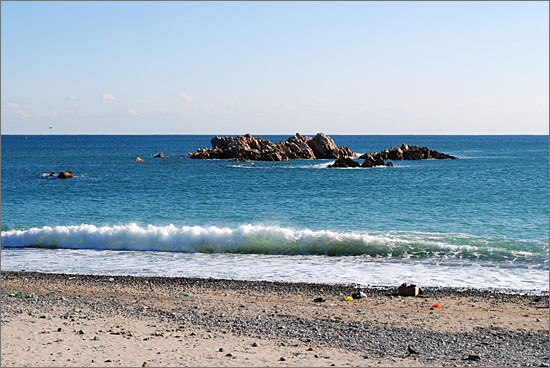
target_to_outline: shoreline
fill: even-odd
[[[222,283],[248,284],[248,288],[264,288],[267,286],[275,287],[296,286],[313,289],[322,288],[325,290],[334,289],[341,293],[343,289],[347,290],[356,288],[377,294],[386,293],[397,293],[398,284],[392,286],[384,285],[364,285],[357,283],[333,282],[335,283],[296,281],[272,280],[259,280],[233,279],[210,277],[166,276],[156,276],[124,274],[76,273],[45,272],[21,270],[22,271],[1,270],[2,278],[6,275],[34,275],[40,277],[40,275],[49,275],[45,277],[74,277],[96,279],[114,278],[125,279],[136,279],[150,282],[155,280],[166,282],[176,282],[181,281],[193,284],[198,283],[209,283],[211,284]],[[545,290],[531,289],[527,290],[508,288],[488,288],[468,287],[446,286],[426,286],[418,285],[424,292],[435,293],[444,296],[452,296],[456,294],[469,295],[483,295],[483,294],[515,296],[520,297],[528,296],[539,297],[550,297],[550,290]]]
[[[451,288],[425,288],[423,297],[402,297],[395,295],[395,288],[362,288],[368,297],[350,301],[342,300],[356,289],[352,285],[318,284],[190,278],[55,274],[2,271],[2,366],[38,365],[43,366],[141,366],[145,363],[151,366],[331,366],[464,366],[535,365],[550,364],[546,349],[549,338],[546,297],[475,290],[459,290]],[[321,304],[312,301],[320,296],[325,300]],[[8,296],[19,290],[22,296]],[[436,302],[444,308],[430,308]],[[419,354],[409,353],[408,346]]]

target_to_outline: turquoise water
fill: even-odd
[[[2,269],[24,268],[60,272],[68,268],[75,250],[85,258],[101,255],[122,270],[131,263],[123,251],[143,252],[153,264],[162,257],[223,254],[257,260],[259,279],[265,259],[277,259],[284,263],[280,278],[292,274],[293,260],[321,259],[328,264],[347,262],[380,262],[404,269],[413,262],[443,266],[450,264],[466,269],[473,264],[510,273],[513,268],[532,270],[536,275],[522,281],[523,288],[548,289],[549,170],[548,136],[331,136],[338,145],[346,145],[356,152],[374,152],[404,143],[422,145],[461,158],[452,160],[396,161],[393,168],[353,169],[327,169],[330,160],[298,160],[286,162],[236,162],[229,160],[189,160],[186,154],[200,147],[210,147],[210,136],[8,136],[2,138]],[[48,171],[72,170],[76,178],[65,180],[47,178]],[[53,270],[41,264],[69,256]],[[262,136],[273,141],[282,140],[289,136]],[[163,151],[164,159],[153,159],[153,154]],[[205,264],[205,276],[216,273]],[[144,163],[135,163],[137,155],[145,159]],[[127,273],[138,272],[128,267]],[[26,259],[33,259],[34,267]]]

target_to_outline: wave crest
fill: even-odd
[[[487,259],[503,261],[544,261],[548,245],[526,242],[519,242],[503,239],[481,238],[463,234],[451,234],[408,232],[338,232],[327,230],[314,231],[309,229],[299,230],[274,226],[243,225],[233,229],[227,227],[175,226],[174,225],[141,227],[136,224],[97,227],[88,223],[77,226],[59,226],[3,231],[1,241],[2,247],[28,247],[82,249],[185,252],[198,253],[232,253],[255,254],[353,256],[363,255],[374,257],[425,257],[449,259]]]

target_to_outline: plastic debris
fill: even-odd
[[[435,308],[442,308],[442,305],[441,305],[437,303],[435,304],[434,304],[430,307]]]
[[[108,279],[110,283],[111,282],[114,282],[114,277],[113,279],[112,277]]]
[[[354,299],[350,296],[347,297],[343,299],[346,301],[351,301]]]
[[[223,296],[228,296],[228,293],[224,293]]]
[[[22,292],[16,292],[8,294],[13,297],[15,296],[19,296],[22,295]]]
[[[186,297],[189,297],[190,296],[189,293],[182,292],[178,294],[184,296]]]
[[[351,295],[353,299],[359,299],[367,297],[367,295],[358,288],[357,288]]]
[[[25,295],[25,298],[33,298],[34,296],[34,294],[30,293],[32,294],[29,294]]]

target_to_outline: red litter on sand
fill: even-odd
[[[430,307],[435,308],[442,308],[442,305],[438,304],[434,304]]]

